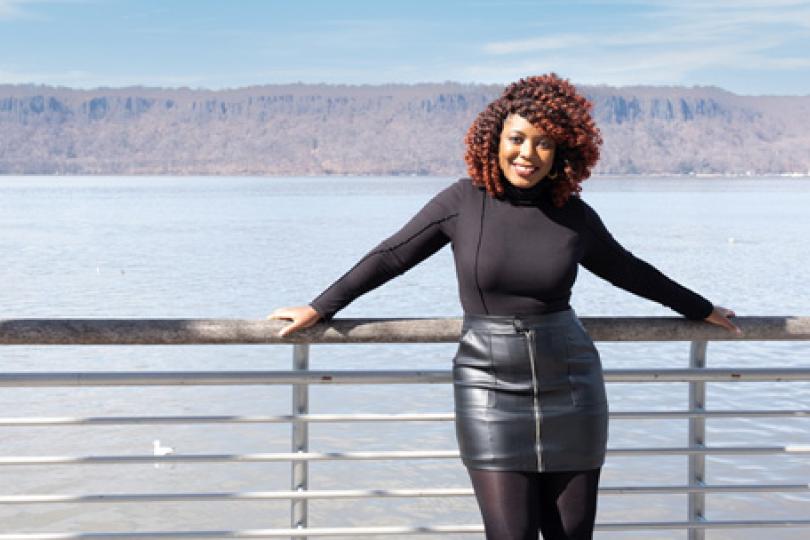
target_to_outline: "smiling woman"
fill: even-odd
[[[512,114],[505,120],[499,148],[499,165],[504,175],[512,185],[522,188],[529,188],[534,186],[549,174],[553,165],[556,145],[553,140],[543,131],[518,114]]]
[[[568,81],[551,74],[521,80],[507,87],[502,96],[488,105],[479,115],[467,133],[465,160],[474,183],[485,187],[491,195],[501,196],[504,191],[503,177],[512,185],[522,188],[532,187],[545,177],[550,181],[555,205],[560,206],[572,195],[579,193],[581,182],[590,176],[591,170],[598,160],[601,136],[590,115],[591,105]]]
[[[462,460],[470,476],[489,540],[537,538],[539,531],[546,540],[590,539],[593,532],[599,478],[606,451],[608,410],[599,354],[569,303],[579,264],[617,286],[670,307],[690,319],[707,321],[735,331],[730,311],[685,288],[621,247],[609,233],[594,210],[579,197],[580,185],[597,161],[600,136],[589,114],[590,104],[566,81],[552,74],[519,80],[477,116],[466,137],[469,178],[462,178],[437,195],[399,231],[381,243],[307,306],[277,309],[270,317],[293,321],[281,333],[285,335],[330,318],[360,295],[388,281],[451,243],[465,316],[460,343],[453,364],[456,433]]]

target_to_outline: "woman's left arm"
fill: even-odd
[[[702,320],[722,327],[741,336],[741,330],[729,319],[736,315],[732,310],[719,306],[715,306],[704,297],[672,280],[647,262],[643,261],[621,246],[608,231],[595,211],[582,200],[584,214],[584,222],[583,233],[585,245],[584,254],[581,262],[583,266],[593,273],[615,285],[645,298],[656,301],[692,320]]]

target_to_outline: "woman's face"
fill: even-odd
[[[538,184],[551,170],[555,153],[556,144],[553,140],[523,117],[516,114],[511,114],[505,119],[500,138],[498,156],[499,165],[505,177],[513,186],[521,188],[529,188]]]

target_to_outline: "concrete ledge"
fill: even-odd
[[[0,320],[0,345],[183,345],[216,344],[343,343],[432,343],[457,341],[461,328],[461,318],[426,318],[422,319],[338,319],[318,325],[285,339],[278,338],[278,331],[286,324],[282,321],[223,319],[12,319]],[[774,316],[770,317],[738,317],[734,319],[744,332],[743,337],[737,337],[722,329],[703,322],[689,321],[679,317],[582,317],[581,321],[595,341],[704,341],[727,340],[810,340],[810,317],[794,316]]]

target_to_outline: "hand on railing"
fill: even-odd
[[[719,306],[714,306],[714,308],[710,315],[704,319],[706,322],[720,326],[739,336],[743,334],[742,330],[729,319],[736,316],[735,311]]]
[[[321,318],[319,314],[310,305],[305,306],[282,307],[275,310],[266,318],[276,320],[288,320],[293,322],[285,327],[279,333],[279,337],[285,337],[295,332],[312,326],[318,322]]]

